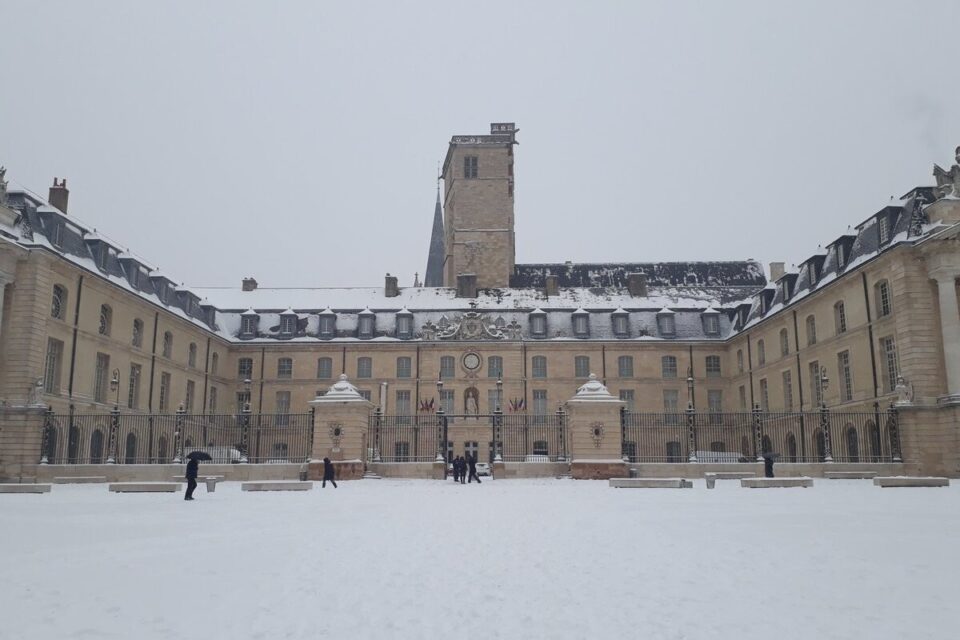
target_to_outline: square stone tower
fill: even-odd
[[[514,123],[492,123],[490,135],[461,135],[452,137],[442,170],[445,189],[444,207],[445,245],[444,286],[456,287],[458,275],[475,275],[477,288],[507,287],[515,264],[514,200],[514,148],[517,129]]]

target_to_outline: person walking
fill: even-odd
[[[460,467],[459,464],[459,457],[455,457],[451,464],[453,479],[455,483],[459,482]]]
[[[335,479],[335,470],[333,465],[329,458],[325,457],[323,460],[324,466],[324,470],[322,483],[322,487],[324,489],[328,480],[332,483],[333,487],[338,488]]]
[[[190,457],[186,468],[185,477],[187,481],[187,488],[184,499],[189,501],[194,500],[193,493],[197,486],[197,480],[199,463],[199,459],[196,457]]]
[[[460,483],[463,484],[466,482],[467,470],[467,462],[464,456],[459,456],[459,465],[460,471],[459,473]]]
[[[476,472],[477,456],[475,454],[469,457],[469,477],[468,482],[472,482],[474,479],[479,484],[481,482]]]

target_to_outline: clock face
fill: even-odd
[[[463,360],[463,364],[466,369],[473,371],[479,368],[481,364],[481,360],[478,354],[473,353],[469,353],[464,356]]]

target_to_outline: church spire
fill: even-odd
[[[424,287],[443,287],[443,271],[445,255],[445,237],[441,202],[439,178],[438,176],[437,197],[431,239],[429,249],[427,266],[424,279]]]

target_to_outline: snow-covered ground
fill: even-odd
[[[187,639],[306,638],[519,638],[818,638],[956,638],[960,633],[960,489],[878,489],[867,481],[817,481],[813,489],[747,490],[730,481],[709,492],[699,480],[693,490],[614,490],[603,482],[499,480],[464,486],[432,481],[364,480],[304,493],[242,493],[237,483],[222,484],[213,495],[199,487],[196,502],[183,502],[181,494],[113,495],[102,485],[56,486],[50,495],[0,495],[0,637],[5,640],[87,638]]]

